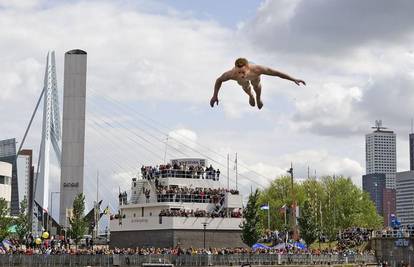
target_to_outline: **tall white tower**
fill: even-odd
[[[83,193],[84,157],[85,127],[86,82],[87,60],[87,52],[77,49],[65,52],[64,75],[63,121],[62,150],[61,179],[60,188],[60,209],[59,222],[64,228],[68,227],[68,217],[70,216],[74,199],[78,194]]]
[[[385,130],[387,128],[382,127],[382,123],[381,119],[376,121],[376,126],[371,128],[376,129],[371,133],[366,135],[366,174],[386,174],[386,188],[395,189],[396,183],[396,135],[393,131]]]
[[[48,200],[49,194],[50,160],[50,149],[53,147],[54,152],[59,163],[60,163],[61,157],[60,147],[59,143],[61,139],[61,121],[60,116],[58,96],[56,76],[55,53],[52,51],[47,54],[47,61],[44,80],[44,103],[43,118],[42,133],[40,157],[40,166],[38,179],[42,179],[42,182],[36,181],[35,184],[35,191],[37,185],[43,184],[43,196],[42,203],[39,203],[44,209],[49,211],[49,204]]]

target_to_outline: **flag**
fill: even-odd
[[[267,204],[262,204],[261,206],[260,204],[260,209],[263,210],[269,210],[269,205]]]
[[[288,209],[287,205],[285,203],[279,210],[280,213],[287,213]]]
[[[108,205],[104,210],[104,214],[107,215],[109,215],[110,212],[109,207]]]

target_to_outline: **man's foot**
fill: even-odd
[[[260,110],[263,106],[263,103],[260,99],[258,100],[257,101],[257,105]]]
[[[255,100],[253,96],[250,96],[249,99],[249,103],[253,108],[255,105]]]

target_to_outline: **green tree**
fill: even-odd
[[[69,236],[73,239],[77,246],[80,240],[86,232],[87,230],[87,222],[84,217],[85,203],[85,197],[82,193],[77,195],[73,202],[73,205],[72,216],[69,220],[70,226],[69,232]]]
[[[337,216],[337,208],[338,210],[337,200],[339,192],[336,188],[336,181],[332,176],[322,177],[322,186],[325,193],[322,197],[322,203],[324,203],[321,208],[322,212],[322,231],[328,238],[330,242],[334,241],[339,230],[338,225]]]
[[[259,207],[258,202],[259,196],[260,194],[258,189],[256,189],[255,192],[250,194],[248,202],[246,207],[243,211],[244,220],[241,226],[242,230],[242,239],[244,243],[250,247],[258,241],[260,237],[261,232],[261,228],[260,219],[258,215],[258,211]]]
[[[374,204],[370,199],[368,195],[355,185],[350,178],[341,176],[327,176],[323,177],[319,180],[315,179],[308,179],[302,183],[294,183],[293,194],[290,177],[283,176],[273,181],[260,195],[259,204],[270,203],[271,229],[285,230],[283,213],[279,213],[279,209],[284,205],[291,207],[293,202],[292,195],[299,206],[304,209],[304,203],[308,202],[309,207],[309,211],[318,227],[320,234],[327,236],[330,241],[335,240],[338,232],[350,227],[363,227],[376,229],[382,226],[382,218],[377,214]],[[261,219],[262,225],[267,225],[267,213],[261,212],[259,215]],[[290,215],[286,217],[290,220]]]
[[[20,240],[23,240],[26,234],[30,232],[30,227],[28,215],[28,202],[26,196],[25,196],[23,200],[20,203],[20,210],[18,215],[14,222],[16,225],[16,233]]]
[[[294,190],[292,195],[292,191],[291,180],[290,176],[280,176],[271,183],[269,187],[264,190],[260,195],[259,199],[259,203],[262,204],[269,203],[270,209],[269,211],[270,215],[270,226],[271,230],[278,229],[284,229],[285,225],[285,221],[284,214],[280,209],[284,206],[291,207],[293,203],[292,197],[294,194],[297,205],[301,205],[305,200],[305,196],[303,188],[298,183],[294,183],[293,191]],[[259,213],[262,225],[267,225],[268,216],[266,211]],[[289,216],[287,216],[287,220],[290,220]]]
[[[309,247],[318,237],[318,225],[317,218],[314,213],[311,206],[308,201],[306,201],[301,209],[301,214],[299,218],[298,217],[298,222],[300,231],[300,235],[304,240]]]
[[[383,223],[383,219],[377,212],[374,202],[370,198],[368,192],[361,192],[358,200],[359,204],[356,209],[356,212],[352,215],[353,219],[354,225],[357,226],[368,228],[378,229],[382,227]]]
[[[9,214],[9,209],[7,201],[3,198],[0,198],[0,241],[1,241],[9,236],[9,232],[8,231],[11,226],[12,226],[13,222],[13,221]]]

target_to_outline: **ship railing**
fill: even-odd
[[[169,170],[164,170],[156,171],[152,173],[142,173],[142,178],[145,179],[152,180],[150,179],[163,178],[178,178],[199,179],[209,179],[215,181],[219,181],[220,172],[210,171],[197,171],[183,170],[167,169]]]
[[[212,197],[213,195],[208,194],[204,195],[196,194],[182,194],[178,193],[174,194],[166,193],[168,194],[157,194],[157,202],[174,202],[195,203],[220,203],[220,199],[225,197],[221,195],[221,198],[216,198]]]

